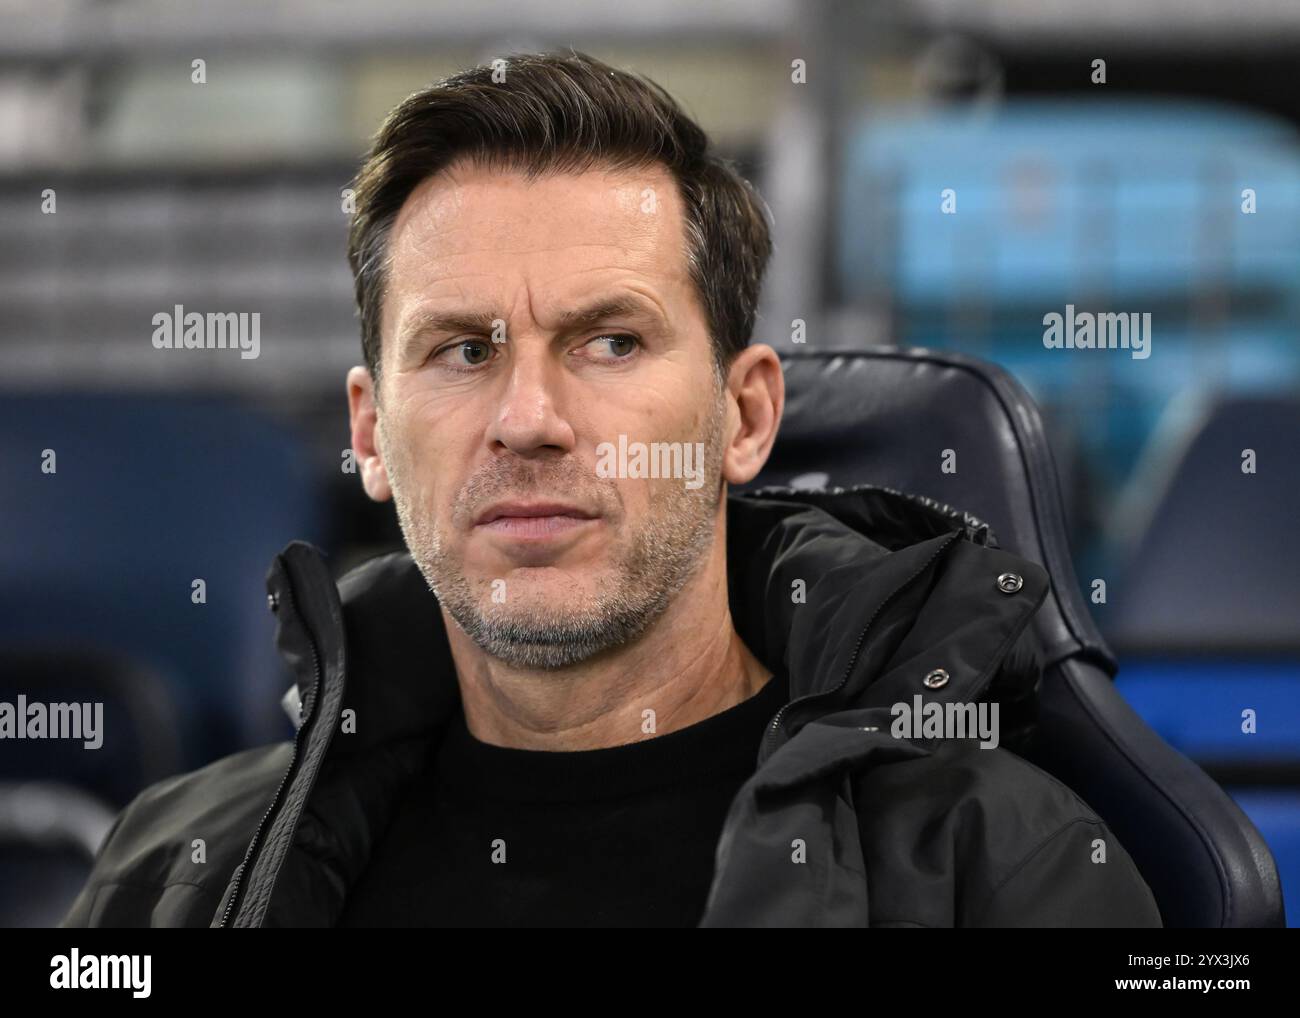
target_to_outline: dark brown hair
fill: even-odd
[[[750,184],[728,162],[711,152],[706,134],[661,87],[643,77],[615,69],[583,53],[571,50],[561,53],[516,55],[453,75],[408,97],[388,115],[353,183],[356,210],[349,230],[348,257],[354,278],[365,362],[377,385],[379,376],[381,311],[387,284],[389,233],[400,209],[417,184],[462,158],[491,169],[514,170],[532,179],[548,172],[581,172],[589,168],[638,169],[661,163],[675,178],[685,207],[686,261],[712,336],[716,367],[723,372],[751,339],[763,273],[771,252],[770,225],[765,205]]]

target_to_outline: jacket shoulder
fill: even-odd
[[[170,777],[145,788],[119,813],[97,853],[88,881],[60,923],[61,927],[114,926],[209,926],[227,885],[292,759],[293,745],[287,741],[240,751],[193,771]]]
[[[990,927],[1159,927],[1163,924],[1153,894],[1130,856],[1107,825],[1079,795],[1054,776],[1006,748],[981,748],[972,740],[939,741],[931,755],[875,769],[857,780],[858,804],[870,822],[864,825],[864,847],[873,887],[872,924]]]

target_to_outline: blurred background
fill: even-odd
[[[292,732],[278,699],[293,679],[275,656],[263,580],[273,555],[294,537],[318,543],[337,572],[402,542],[391,506],[370,504],[345,462],[349,443],[343,374],[361,359],[345,240],[344,190],[383,115],[408,93],[441,76],[516,51],[573,47],[662,83],[758,187],[773,210],[777,241],[755,339],[786,351],[795,318],[807,323],[807,349],[899,344],[958,351],[1004,365],[1029,389],[1043,411],[1060,475],[1076,569],[1096,620],[1122,660],[1119,687],[1154,729],[1223,784],[1265,835],[1282,871],[1291,925],[1300,925],[1300,88],[1300,3],[1272,0],[1220,4],[1190,0],[928,0],[864,3],[726,0],[391,2],[157,2],[153,0],[0,0],[0,700],[103,701],[108,739],[95,754],[57,743],[0,743],[0,926],[51,925],[67,907],[113,814],[148,783]],[[154,350],[152,317],[174,308],[261,312],[261,356]],[[1066,307],[1152,313],[1153,356],[1045,349],[1043,315]],[[1267,450],[1247,502],[1217,480],[1246,446]],[[1242,702],[1258,710],[1258,734],[1240,736]],[[49,448],[62,470],[41,475],[38,454]],[[190,600],[192,578],[207,582],[203,611]]]

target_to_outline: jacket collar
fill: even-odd
[[[732,617],[741,638],[768,668],[785,665],[792,701],[775,717],[759,752],[756,782],[773,788],[798,784],[863,752],[862,740],[828,732],[834,727],[857,730],[862,711],[875,712],[924,691],[928,700],[975,700],[1047,591],[1045,570],[999,550],[987,524],[933,500],[873,486],[813,492],[774,487],[728,497],[727,505],[728,580]],[[372,850],[372,832],[381,829],[396,781],[415,768],[436,732],[458,706],[459,692],[441,612],[408,552],[383,555],[351,571],[335,585],[318,551],[294,541],[275,559],[267,587],[279,606],[278,647],[296,672],[303,697],[294,761],[212,925],[269,925],[304,921],[289,914],[309,898],[329,917]],[[1000,571],[1014,571],[1025,580],[1021,598],[991,596]],[[952,678],[945,689],[929,692],[919,687],[919,678],[945,662]],[[809,722],[818,722],[819,741],[794,739]],[[925,750],[893,747],[904,755]]]
[[[878,487],[811,492],[775,487],[729,496],[727,508],[728,584],[732,621],[745,643],[769,669],[784,664],[790,675],[792,699],[823,692],[838,680],[855,648],[845,635],[864,618],[874,592],[888,593],[912,569],[959,537],[984,546],[993,539],[987,524],[935,501]],[[348,573],[338,583],[340,607],[326,616],[332,625],[340,614],[345,625],[348,664],[346,706],[356,711],[357,729],[348,739],[354,752],[430,733],[459,705],[459,694],[447,636],[438,604],[408,552],[396,552],[373,559]],[[868,597],[844,598],[852,588]]]

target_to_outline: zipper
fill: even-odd
[[[245,856],[232,878],[232,889],[221,919],[216,928],[222,928],[226,926],[239,899],[243,878],[250,863],[256,856],[269,819],[278,808],[284,791],[296,766],[303,732],[306,728],[308,719],[307,704],[305,698],[302,702],[303,718],[295,733],[290,762],[268,807],[261,819],[250,843]],[[322,679],[319,656],[315,640],[308,630],[308,642],[311,650],[315,685],[310,692],[313,710],[320,701],[320,686]],[[291,582],[285,586],[288,602],[287,608],[298,617]]]
[[[911,575],[878,604],[858,636],[853,653],[843,675],[833,688],[805,695],[782,706],[772,720],[764,736],[761,753],[764,758],[768,756],[780,729],[783,717],[790,709],[820,698],[833,696],[846,684],[859,657],[869,630],[880,613],[898,594],[909,586],[930,567],[933,562],[951,546],[953,542],[961,537],[961,531],[954,531],[946,541]]]

